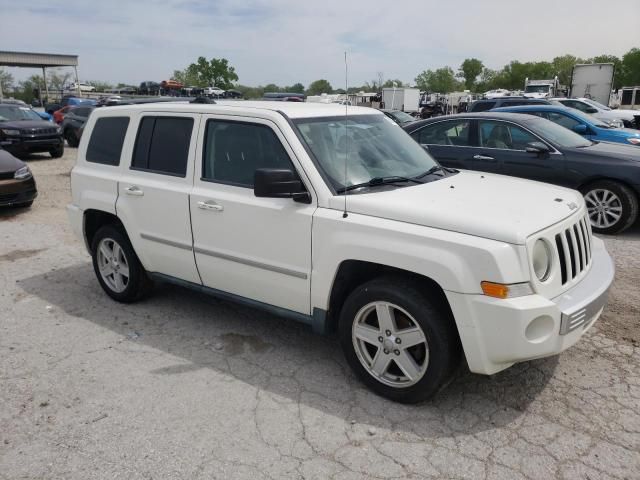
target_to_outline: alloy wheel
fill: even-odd
[[[354,319],[352,330],[352,340],[358,359],[367,372],[379,381],[387,385],[398,388],[408,387],[415,384],[425,375],[429,362],[429,351],[427,339],[422,329],[416,320],[405,310],[397,305],[382,301],[377,301],[368,304],[359,310]]]
[[[123,292],[128,286],[130,277],[128,261],[122,248],[116,241],[110,238],[105,238],[100,241],[97,249],[98,265],[100,273],[102,279],[108,287],[117,293]]]
[[[602,229],[608,228],[616,224],[622,216],[622,204],[620,199],[616,194],[609,190],[600,188],[591,190],[584,197],[586,202],[588,213],[592,226]]]

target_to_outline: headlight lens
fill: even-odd
[[[2,133],[3,133],[8,136],[18,136],[20,135],[20,131],[16,129],[1,129]]]
[[[630,137],[632,138],[627,138],[627,142],[631,143],[631,144],[640,146],[640,137]]]
[[[60,134],[62,133],[62,128],[61,126],[57,126],[57,133]]]
[[[32,174],[28,166],[24,166],[17,170],[14,174],[14,178],[17,179],[26,179],[31,178]]]
[[[534,244],[532,256],[532,261],[534,272],[538,280],[542,282],[548,279],[551,269],[551,262],[552,260],[551,251],[547,242],[542,239],[538,239]]]
[[[619,119],[609,120],[608,122],[611,127],[618,128],[624,128],[624,124],[622,120]]]

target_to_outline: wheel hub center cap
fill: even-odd
[[[389,337],[385,339],[383,343],[383,346],[385,350],[390,351],[394,349],[395,345],[393,337]]]

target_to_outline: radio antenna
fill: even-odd
[[[348,143],[349,138],[348,135],[348,75],[347,51],[344,52],[345,72],[345,98],[346,98],[344,102],[345,106],[345,149],[344,172],[343,192],[344,198],[344,205],[343,218],[348,218],[347,207],[347,174],[348,154],[349,150]]]

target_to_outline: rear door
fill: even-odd
[[[160,273],[194,283],[201,283],[196,267],[192,247],[192,239],[189,210],[189,194],[192,188],[195,150],[200,118],[198,114],[153,112],[141,114],[131,120],[136,123],[137,133],[133,148],[129,147],[130,166],[126,166],[118,186],[117,214],[125,226],[135,250],[147,271]]]
[[[562,184],[564,165],[564,156],[555,150],[551,153],[539,154],[526,151],[527,144],[531,142],[541,142],[548,146],[542,139],[528,130],[514,123],[495,120],[478,120],[478,129],[480,149],[476,158],[478,170],[491,171],[494,165],[498,165],[502,174],[550,183]],[[489,157],[492,161],[487,160]]]
[[[427,148],[428,150],[442,165],[453,168],[468,169],[473,169],[473,155],[474,137],[474,120],[460,118],[462,119],[449,120],[432,123],[422,128],[411,133],[411,136],[419,143]]]

